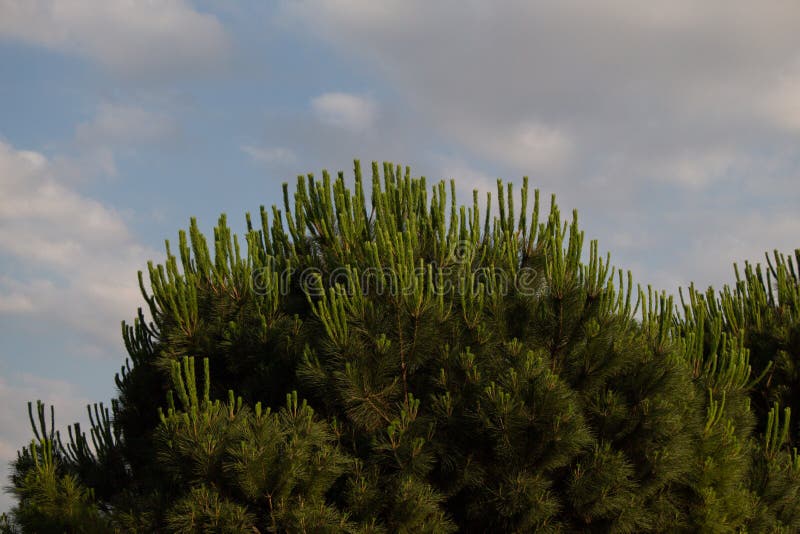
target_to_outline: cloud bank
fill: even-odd
[[[618,265],[639,264],[638,279],[667,284],[670,292],[694,279],[701,284],[732,280],[731,262],[763,259],[761,247],[789,252],[799,245],[800,223],[792,215],[800,203],[798,134],[800,130],[800,3],[782,0],[756,6],[743,0],[698,2],[680,0],[657,6],[630,0],[539,2],[426,2],[422,1],[308,0],[280,4],[285,26],[335,48],[357,68],[364,68],[392,88],[451,148],[427,159],[440,162],[440,172],[457,167],[474,177],[490,171],[513,181],[526,174],[543,191],[557,193],[561,206],[578,208],[593,236],[612,247]],[[735,246],[735,231],[747,240],[748,246]],[[381,129],[380,134],[391,147],[393,132]],[[722,242],[732,245],[726,248],[707,245]]]
[[[98,2],[87,0],[0,0],[0,37],[18,40],[95,61],[116,74],[129,77],[197,72],[219,63],[228,56],[230,46],[223,27],[213,15],[199,12],[184,0],[151,0],[147,2],[132,0],[105,0]]]
[[[7,263],[7,274],[0,278],[0,312],[7,314],[24,314],[33,319],[67,325],[99,341],[102,347],[118,349],[120,341],[119,321],[132,315],[141,303],[141,297],[135,279],[135,272],[143,266],[145,259],[158,256],[141,244],[131,232],[120,213],[93,199],[83,196],[60,182],[47,158],[38,152],[20,150],[0,141],[0,253]]]

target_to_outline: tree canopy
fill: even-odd
[[[10,482],[17,504],[3,525],[5,531],[44,532],[488,532],[660,532],[797,531],[800,527],[800,461],[796,449],[800,428],[790,417],[800,401],[800,250],[787,257],[777,252],[763,265],[745,265],[732,286],[702,291],[692,286],[677,296],[635,286],[630,272],[614,268],[593,240],[587,247],[575,213],[565,221],[553,197],[546,209],[524,178],[519,192],[498,180],[496,199],[459,206],[454,182],[431,185],[399,166],[373,164],[369,181],[356,161],[351,190],[343,175],[299,176],[293,196],[284,184],[284,206],[246,216],[247,232],[240,241],[222,215],[209,242],[193,220],[179,235],[176,251],[167,241],[167,260],[138,274],[146,311],[121,329],[129,358],[116,377],[118,394],[110,407],[90,406],[91,429],[73,425],[65,436],[55,430],[53,410],[39,403],[29,406],[35,439],[19,453]]]

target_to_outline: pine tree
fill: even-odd
[[[631,274],[614,268],[593,240],[587,248],[575,214],[566,222],[553,198],[542,219],[539,192],[497,181],[497,203],[457,205],[454,182],[427,186],[425,178],[412,178],[408,168],[373,164],[371,182],[366,184],[357,161],[352,191],[343,176],[299,177],[293,198],[284,184],[284,208],[261,209],[258,226],[248,214],[244,250],[222,215],[214,231],[213,252],[194,218],[163,265],[148,264],[149,289],[141,272],[138,279],[151,321],[142,313],[122,333],[130,358],[115,379],[119,392],[110,409],[94,406],[88,436],[75,424],[64,441],[45,420],[43,404],[30,412],[36,439],[19,453],[11,483],[18,504],[3,528],[35,532],[243,531],[264,532],[602,532],[791,531],[800,528],[800,466],[790,414],[797,398],[800,286],[793,262],[776,254],[765,283],[760,268],[745,267],[745,278],[718,294],[691,289],[681,307],[665,294],[634,287]]]
[[[741,477],[738,492],[746,491],[759,498],[753,505],[751,529],[762,531],[797,531],[800,527],[800,462],[796,449],[800,435],[800,425],[792,420],[790,415],[800,413],[800,280],[793,260],[775,251],[772,259],[766,254],[766,268],[746,263],[743,277],[735,265],[736,282],[734,288],[726,285],[718,294],[711,287],[703,294],[691,285],[688,291],[688,302],[681,300],[685,318],[683,329],[692,333],[698,355],[714,366],[718,366],[716,354],[720,351],[739,352],[738,360],[751,371],[751,380],[735,395],[746,404],[736,409],[739,416],[728,410],[732,425],[740,428],[755,426],[754,438],[749,441],[744,433],[737,438],[742,447],[740,457],[751,466]],[[800,248],[795,253],[795,260],[800,263]],[[730,397],[730,388],[725,385],[725,389]],[[741,384],[747,383],[743,376]]]

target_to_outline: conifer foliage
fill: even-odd
[[[800,428],[790,417],[800,409],[800,287],[795,262],[776,253],[765,269],[748,265],[735,287],[702,293],[691,287],[679,307],[668,295],[635,287],[630,273],[615,269],[592,241],[587,248],[575,214],[566,223],[552,198],[547,214],[525,178],[518,197],[512,185],[498,181],[496,207],[490,194],[482,207],[475,192],[471,207],[456,204],[454,183],[429,185],[400,166],[372,164],[372,181],[364,180],[357,161],[352,191],[343,176],[299,177],[293,197],[284,185],[284,208],[261,209],[258,222],[247,216],[247,232],[242,243],[221,216],[210,244],[193,221],[163,265],[148,264],[149,285],[138,275],[150,321],[141,310],[132,325],[123,323],[123,337],[130,357],[116,378],[119,394],[110,408],[91,407],[89,435],[75,424],[63,440],[45,406],[29,405],[35,439],[19,453],[10,482],[17,505],[0,529],[27,532],[598,532],[795,531],[800,529],[800,461],[795,448]]]

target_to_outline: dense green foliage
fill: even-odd
[[[490,195],[482,215],[476,192],[471,207],[457,206],[454,185],[436,184],[432,189],[399,167],[374,165],[369,194],[356,162],[354,190],[348,190],[343,179],[299,177],[293,200],[284,186],[284,209],[263,210],[257,228],[248,214],[245,251],[222,217],[214,231],[213,253],[194,221],[164,265],[149,264],[149,290],[140,272],[140,283],[152,322],[142,314],[122,331],[130,358],[116,378],[119,393],[110,410],[94,407],[89,438],[75,425],[66,441],[47,424],[44,405],[31,412],[36,439],[20,452],[11,482],[18,503],[4,529],[31,532],[413,532],[596,532],[797,531],[800,527],[800,463],[796,450],[800,428],[789,420],[800,408],[800,284],[794,261],[778,254],[766,268],[748,266],[734,288],[702,293],[691,287],[679,307],[667,295],[634,288],[630,274],[613,269],[593,241],[586,250],[576,217],[565,223],[554,201],[541,222],[538,190],[530,203],[527,179],[516,199],[511,185],[498,184],[498,205],[492,216]]]

